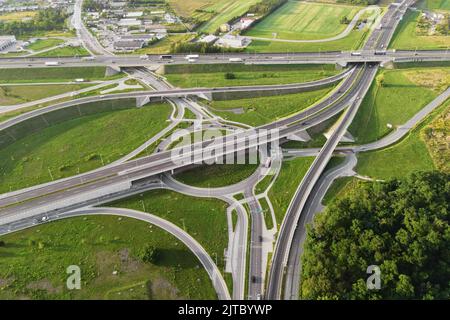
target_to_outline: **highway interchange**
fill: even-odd
[[[229,54],[201,55],[197,63],[231,63],[230,58],[241,58],[243,63],[267,64],[284,63],[334,63],[349,67],[341,73],[329,78],[302,84],[216,88],[175,89],[151,72],[162,65],[187,63],[183,55],[173,55],[168,62],[155,55],[146,58],[113,56],[99,46],[83,25],[76,10],[73,23],[83,44],[96,55],[93,59],[73,58],[58,59],[61,67],[89,66],[105,66],[122,69],[138,77],[154,90],[88,97],[54,104],[28,112],[0,123],[0,133],[13,130],[14,126],[55,111],[97,101],[135,98],[138,107],[154,99],[167,99],[174,107],[170,125],[165,130],[125,157],[107,166],[79,175],[0,195],[0,235],[33,226],[44,218],[49,221],[82,214],[120,214],[140,219],[143,213],[92,207],[155,188],[164,188],[199,197],[216,197],[226,202],[237,211],[238,220],[234,232],[230,232],[227,262],[233,277],[233,292],[229,293],[217,267],[203,248],[180,229],[149,217],[146,221],[164,228],[180,239],[195,253],[210,275],[220,299],[291,299],[297,296],[301,246],[305,233],[305,224],[310,222],[324,194],[335,178],[351,169],[354,164],[354,153],[394,143],[415,124],[449,96],[448,90],[394,135],[370,146],[358,146],[344,150],[338,145],[355,115],[380,66],[388,62],[427,61],[447,61],[450,57],[447,51],[386,51],[381,55],[376,53],[386,49],[401,17],[414,1],[406,0],[389,7],[382,20],[383,28],[373,30],[363,49],[356,56],[350,52],[295,53],[283,54]],[[262,209],[253,189],[264,177],[262,164],[251,177],[235,185],[216,189],[193,188],[182,184],[173,179],[170,173],[186,166],[191,166],[199,160],[206,161],[258,147],[261,161],[278,151],[278,141],[300,133],[340,114],[337,125],[323,147],[318,150],[299,150],[297,155],[311,153],[317,156],[298,187],[275,239],[267,239],[265,222],[261,214]],[[338,83],[336,87],[328,96],[309,108],[290,116],[256,128],[247,128],[214,116],[195,101],[196,96],[210,98],[217,93],[257,91],[297,92],[314,89]],[[139,153],[177,126],[182,121],[185,109],[189,109],[198,117],[211,122],[213,127],[234,130],[246,128],[242,131],[231,133],[224,138],[194,144],[192,150],[180,153],[177,159],[173,159],[173,150],[161,150],[151,155],[135,158]],[[0,68],[18,68],[41,67],[53,58],[10,58],[0,60]],[[343,152],[348,159],[333,171],[322,174],[334,152]],[[264,248],[276,239],[272,261],[263,262],[267,257]],[[249,260],[246,261],[247,231],[250,231]],[[244,193],[245,200],[237,201],[232,194]],[[243,203],[248,203],[250,217],[247,216]],[[248,284],[248,293],[244,292],[246,280]],[[250,269],[246,275],[246,263]]]

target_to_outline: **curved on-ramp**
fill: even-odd
[[[301,89],[314,90],[325,85],[330,85],[341,80],[351,73],[354,69],[349,69],[336,75],[323,79],[302,83],[296,83],[284,85],[261,85],[253,86],[231,87],[207,88],[175,89],[156,91],[140,91],[125,93],[108,94],[101,96],[86,97],[59,103],[24,113],[0,123],[0,132],[22,122],[45,114],[54,111],[89,103],[108,100],[112,100],[145,97],[170,98],[191,95],[208,93],[215,93],[238,92],[245,91],[267,91],[284,90]]]
[[[94,208],[82,209],[64,213],[60,215],[57,219],[61,219],[86,215],[113,215],[126,217],[148,222],[168,232],[174,236],[188,247],[200,261],[206,270],[212,282],[219,299],[222,300],[230,300],[230,295],[226,284],[218,268],[212,259],[203,247],[192,237],[182,229],[170,222],[152,214],[144,212],[129,209],[115,208],[100,207],[98,208]]]

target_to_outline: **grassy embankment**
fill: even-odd
[[[314,160],[314,157],[303,157],[287,161],[284,161],[279,175],[273,185],[268,194],[274,209],[277,224],[279,229],[289,205],[298,187],[307,171]]]
[[[258,126],[264,124],[269,123],[281,118],[286,117],[307,108],[327,95],[331,88],[327,88],[313,91],[294,94],[242,99],[236,100],[216,101],[208,102],[212,112],[228,120],[240,122],[253,126]]]
[[[5,245],[0,248],[0,299],[175,299],[179,298],[194,299],[215,299],[216,295],[208,275],[197,259],[185,245],[161,229],[133,219],[110,216],[90,216],[69,219],[38,226],[1,237],[0,241],[4,241]],[[65,269],[71,265],[78,265],[81,270],[81,290],[67,290],[66,285],[67,274]],[[138,258],[139,254],[148,244],[157,248],[159,257],[155,263],[144,263]]]
[[[92,84],[64,84],[58,85],[28,85],[6,86],[0,86],[0,105],[13,105],[23,103],[57,95],[68,92],[76,91],[85,88],[92,86]]]
[[[379,81],[374,81],[361,106],[349,130],[356,139],[357,144],[361,144],[377,140],[390,132],[397,126],[405,123],[422,108],[434,99],[440,93],[447,88],[450,83],[450,67],[430,67],[428,68],[410,68],[390,70],[381,70],[377,76],[378,79],[383,79],[383,83],[380,85]],[[388,128],[388,124],[393,125],[392,129]]]
[[[62,122],[46,128],[23,138],[0,150],[0,157],[2,164],[0,171],[0,192],[22,188],[69,176],[96,168],[120,158],[140,145],[167,126],[167,120],[172,110],[170,104],[157,104],[140,109],[136,109],[131,104],[129,109],[104,112],[86,116]]]
[[[340,72],[332,65],[235,65],[225,64],[223,65],[176,65],[166,66],[164,75],[170,83],[178,87],[186,88],[193,87],[215,87],[234,86],[265,85],[299,83],[312,81],[332,76]],[[226,74],[230,73],[235,77],[232,79],[227,79]]]
[[[228,236],[226,214],[227,203],[216,199],[198,198],[188,196],[167,190],[153,190],[130,198],[109,204],[114,207],[128,208],[148,212],[163,218],[175,224],[186,231],[200,243],[210,255],[212,259],[216,262],[221,271],[224,267],[224,259],[223,254],[228,242]]]

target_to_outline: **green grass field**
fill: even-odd
[[[312,81],[331,76],[340,72],[332,65],[232,65],[228,64],[226,65],[175,65],[166,67],[165,76],[170,83],[178,87],[186,88],[193,87],[216,87],[230,86],[263,85],[296,83]],[[226,79],[225,74],[230,72],[234,74],[235,79]]]
[[[322,39],[331,37],[340,34],[348,26],[339,22],[342,17],[347,17],[350,21],[361,8],[353,6],[341,5],[335,5],[315,3],[309,3],[294,1],[290,1],[271,14],[248,31],[245,35],[266,38],[273,38],[273,33],[277,34],[276,38],[280,39],[299,40]]]
[[[358,154],[358,163],[355,170],[360,174],[374,178],[379,179],[401,178],[415,171],[421,171],[434,170],[436,167],[424,141],[422,136],[422,132],[427,124],[431,122],[440,114],[450,106],[450,101],[447,101],[436,110],[406,136],[403,140],[396,144],[384,149]]]
[[[177,15],[184,17],[190,17],[195,11],[211,5],[212,5],[213,1],[211,0],[167,0],[168,4],[173,8]]]
[[[199,31],[207,33],[213,33],[223,24],[234,18],[240,17],[253,5],[259,2],[261,0],[248,0],[244,1],[238,0],[219,0],[211,3],[211,5],[203,8],[202,9],[206,11],[214,12],[215,16],[200,27]]]
[[[109,216],[91,216],[73,218],[42,225],[1,237],[0,240],[5,242],[5,246],[0,247],[0,299],[181,299],[216,299],[216,295],[206,271],[197,259],[185,245],[169,234],[156,227],[134,219]],[[71,265],[78,265],[81,270],[81,290],[67,290],[66,285],[67,274],[66,268]],[[159,256],[155,264],[142,262],[137,256],[148,244],[157,248]],[[118,271],[118,275],[113,275],[113,271]]]
[[[4,192],[34,185],[65,177],[96,168],[120,158],[140,145],[168,125],[167,120],[172,110],[170,104],[162,104],[149,106],[141,109],[134,108],[111,112],[104,112],[67,121],[49,127],[23,138],[0,150],[0,157],[2,165],[0,169],[0,192]]]
[[[439,10],[437,11],[444,10],[450,10],[450,0],[423,0],[419,3],[419,7],[422,8],[432,10]]]
[[[265,124],[290,115],[305,109],[324,97],[332,88],[326,88],[319,90],[294,94],[276,96],[253,98],[235,100],[217,101],[212,101],[210,108],[212,112],[226,119],[243,123],[253,126]]]
[[[26,48],[34,51],[38,51],[43,50],[53,47],[54,47],[63,43],[64,43],[64,40],[60,39],[53,38],[49,38],[47,39],[40,39],[30,44],[30,45]]]
[[[0,105],[11,105],[37,100],[48,97],[68,92],[75,91],[92,86],[92,84],[67,84],[63,85],[28,85],[6,86],[0,86]]]
[[[217,264],[221,271],[224,266],[224,259],[223,254],[228,242],[228,236],[226,214],[227,203],[216,199],[198,198],[188,196],[167,190],[153,190],[137,196],[110,204],[110,206],[116,207],[127,208],[148,212],[170,221],[186,231],[201,244]]]
[[[450,46],[450,36],[430,35],[417,35],[416,32],[417,23],[420,16],[420,12],[412,11],[408,11],[405,15],[399,26],[396,31],[392,40],[389,46],[391,48],[407,50],[424,49],[445,49]]]
[[[74,46],[67,46],[60,48],[56,48],[52,50],[37,54],[36,56],[39,57],[64,57],[83,56],[87,56],[90,54],[89,53],[84,47],[80,46],[72,47]]]
[[[226,164],[218,164],[214,165],[207,165],[196,168],[178,174],[174,177],[179,181],[186,184],[197,187],[210,188],[222,187],[234,184],[246,179],[254,173],[258,166],[257,164],[236,164],[232,165]]]
[[[0,69],[0,83],[11,83],[48,82],[71,81],[78,78],[93,80],[103,80],[107,79],[105,76],[105,67],[75,67],[71,68],[59,67],[45,67],[41,68],[34,68]],[[120,77],[123,76],[119,74],[113,77],[108,77],[108,79]]]
[[[296,52],[315,52],[351,50],[359,49],[363,44],[368,34],[367,30],[354,30],[349,33],[349,35],[341,39],[334,41],[314,43],[291,43],[271,41],[261,40],[253,40],[249,46],[244,51],[252,53],[273,52],[285,53]]]
[[[268,194],[273,206],[277,222],[278,228],[279,229],[291,200],[308,169],[314,160],[314,157],[303,157],[283,162],[280,173]]]
[[[379,88],[376,82],[372,85],[361,106],[349,130],[357,140],[357,143],[365,143],[374,141],[387,134],[392,130],[388,128],[387,124],[392,124],[394,127],[406,123],[411,117],[432,100],[450,84],[450,67],[431,67],[426,69],[420,68],[401,69],[381,71],[379,74],[384,74],[384,82],[383,86]]]

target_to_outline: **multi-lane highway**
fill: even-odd
[[[285,297],[290,297],[297,286],[292,283],[298,280],[298,261],[294,255],[300,251],[300,240],[304,234],[304,222],[308,220],[303,212],[306,205],[311,200],[310,196],[325,167],[354,117],[360,104],[376,74],[379,64],[392,61],[403,62],[415,60],[424,61],[439,61],[450,60],[449,51],[385,51],[405,11],[414,1],[408,0],[390,5],[381,22],[382,27],[373,31],[363,49],[356,52],[337,52],[276,54],[202,54],[196,63],[232,63],[229,58],[240,58],[242,63],[271,63],[323,63],[356,64],[341,74],[325,79],[303,84],[214,88],[173,89],[139,67],[157,68],[161,65],[186,63],[185,55],[173,55],[163,58],[156,56],[139,57],[133,56],[111,56],[106,50],[102,51],[82,23],[79,11],[83,0],[78,0],[73,22],[87,49],[102,55],[86,59],[71,58],[57,59],[61,67],[88,66],[114,66],[118,68],[137,68],[130,71],[139,73],[156,91],[135,92],[84,98],[57,104],[20,115],[0,124],[0,132],[4,132],[25,121],[53,111],[95,101],[131,98],[170,98],[184,110],[186,101],[181,98],[197,95],[201,96],[229,92],[268,91],[280,92],[298,90],[309,90],[342,81],[326,98],[301,112],[245,132],[229,134],[226,138],[205,141],[194,144],[192,149],[188,151],[177,148],[171,151],[162,151],[152,155],[125,162],[120,162],[89,172],[72,177],[0,195],[0,225],[22,220],[50,211],[68,208],[87,199],[96,197],[95,190],[113,190],[116,186],[125,186],[124,194],[133,181],[163,173],[201,161],[221,158],[226,155],[269,144],[312,127],[342,113],[331,136],[322,148],[298,188],[289,206],[279,232],[272,261],[266,298],[277,299],[281,298],[283,281],[287,280]],[[253,176],[246,182],[227,188],[227,193],[243,191],[248,200],[252,221],[250,254],[249,297],[258,298],[264,290],[261,245],[262,223],[261,208],[252,191],[256,181]],[[41,67],[52,58],[12,58],[0,60],[0,68]],[[241,297],[246,254],[240,256],[238,274],[234,282],[241,290],[237,291]],[[229,298],[223,280],[214,284],[220,298]],[[206,254],[205,261],[199,258],[206,268],[213,268]],[[267,130],[273,130],[270,135],[257,140]],[[330,174],[327,184],[335,174]],[[240,241],[244,232],[240,230]],[[290,271],[285,275],[286,267]],[[170,178],[166,183],[171,184]]]
[[[364,67],[363,76],[361,79],[362,84],[356,92],[352,96],[354,100],[338,124],[331,136],[322,148],[300,184],[290,204],[283,221],[277,241],[271,268],[266,298],[271,299],[281,299],[282,287],[289,255],[296,229],[306,202],[325,167],[354,117],[362,100],[366,93],[376,74],[377,67],[370,68]],[[391,39],[396,26],[408,7],[414,2],[410,0],[404,0],[403,2],[390,5],[387,12],[381,21],[383,28],[379,29],[372,33],[365,45],[364,49],[368,50],[373,49],[382,49],[387,47]]]
[[[222,64],[226,63],[265,64],[301,64],[314,63],[331,64],[338,63],[342,64],[353,63],[375,62],[380,63],[392,61],[399,62],[406,62],[414,60],[423,61],[450,61],[450,54],[448,50],[397,51],[391,50],[384,50],[385,46],[377,45],[377,53],[375,49],[367,49],[357,50],[353,52],[347,51],[301,53],[238,53],[216,54],[202,54],[193,64]],[[8,58],[0,58],[0,68],[23,68],[46,67],[45,63],[51,61],[55,61],[59,62],[59,67],[82,67],[105,66],[114,67],[118,69],[128,67],[148,67],[151,69],[156,69],[160,66],[170,64],[187,64],[186,54],[172,54],[170,59],[161,59],[159,55],[150,55],[145,60],[139,56],[109,56],[105,55],[88,58],[84,57],[80,58],[71,57],[63,58],[26,57]],[[384,41],[391,37],[393,33],[377,33],[381,30],[374,30],[375,33],[380,35],[380,39]],[[231,58],[238,58],[243,60],[240,62],[230,62]],[[387,26],[385,30],[387,31],[392,30]]]
[[[34,117],[50,112],[70,107],[75,107],[83,104],[101,101],[122,99],[135,98],[159,99],[168,98],[179,98],[193,96],[207,97],[214,94],[229,93],[268,92],[288,93],[296,90],[301,91],[307,91],[319,89],[326,86],[331,85],[343,79],[350,71],[348,70],[336,75],[315,81],[282,85],[263,85],[231,87],[203,88],[196,88],[180,89],[168,88],[163,81],[158,78],[158,80],[153,79],[151,83],[153,87],[158,87],[157,91],[153,90],[149,91],[140,91],[93,96],[75,99],[69,101],[58,103],[26,113],[11,119],[9,121],[0,123],[0,131],[8,127]],[[29,107],[34,104],[30,103],[7,107],[0,109],[0,114]],[[55,98],[49,98],[45,101],[50,101]]]

